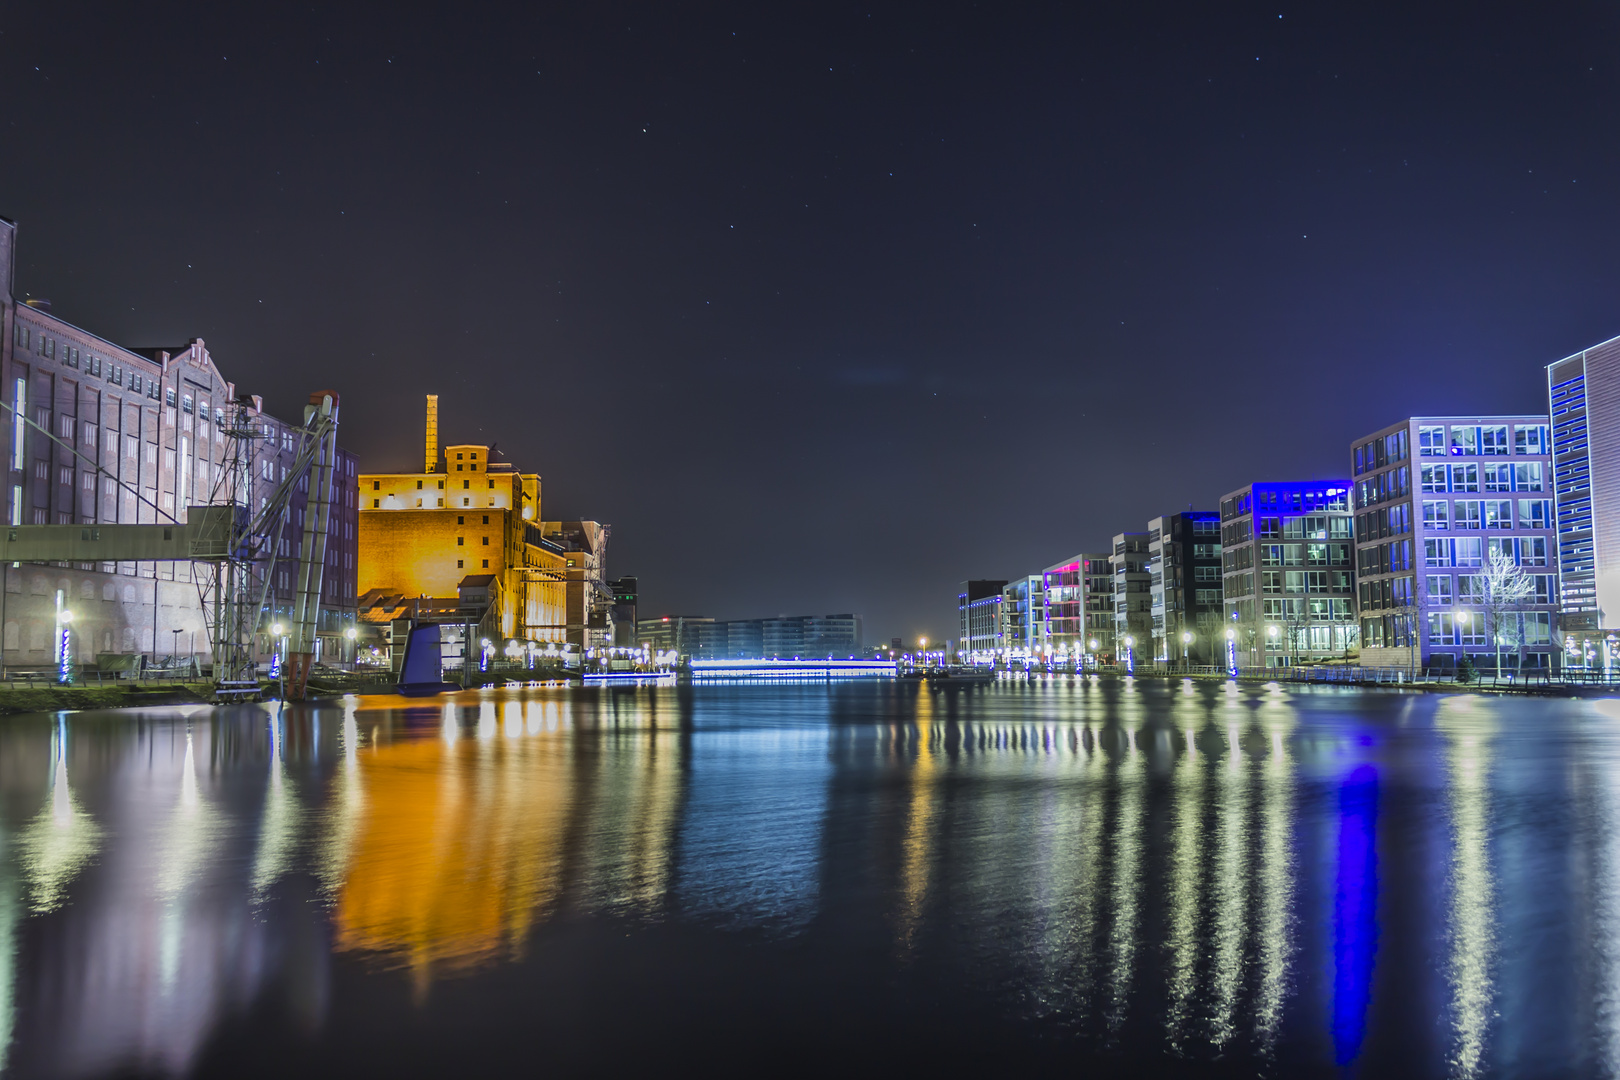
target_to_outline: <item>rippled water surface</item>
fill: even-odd
[[[1366,1076],[1611,1075],[1620,1070],[1620,701],[1498,699],[1165,683],[1061,682],[934,691],[889,683],[469,693],[427,702],[374,697],[313,707],[152,710],[0,719],[0,1069],[17,1076],[614,1073],[634,1070],[1042,1072]]]

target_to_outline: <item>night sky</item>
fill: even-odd
[[[445,6],[439,15],[263,5],[49,5],[0,6],[0,214],[19,221],[18,290],[52,299],[56,315],[126,345],[206,340],[226,375],[291,418],[311,389],[333,387],[344,397],[342,438],[368,469],[419,468],[424,393],[440,394],[442,440],[495,441],[513,463],[544,476],[544,515],[611,522],[610,573],[640,576],[643,615],[864,612],[868,639],[954,633],[956,581],[1029,572],[1251,481],[1344,475],[1352,438],[1416,412],[1531,411],[1544,406],[1543,365],[1620,332],[1620,14],[1611,6],[1186,6],[593,5]]]

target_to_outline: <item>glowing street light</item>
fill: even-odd
[[[1126,647],[1126,664],[1127,674],[1134,674],[1134,657],[1133,652],[1135,640],[1133,636],[1126,636],[1123,640]]]

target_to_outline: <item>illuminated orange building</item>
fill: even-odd
[[[374,611],[373,621],[398,617],[407,606],[419,618],[432,612],[450,622],[469,610],[485,636],[558,643],[565,639],[567,557],[559,545],[543,537],[540,520],[541,476],[520,473],[510,463],[491,461],[489,445],[453,444],[438,454],[435,398],[430,397],[425,472],[360,475],[357,589],[363,616]]]

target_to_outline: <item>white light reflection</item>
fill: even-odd
[[[1253,1010],[1255,1034],[1263,1053],[1270,1053],[1278,1036],[1288,989],[1295,927],[1291,910],[1294,882],[1292,855],[1293,830],[1294,762],[1287,741],[1294,724],[1294,713],[1288,708],[1266,707],[1258,719],[1269,740],[1269,752],[1260,770],[1259,846],[1255,956],[1257,978]]]
[[[262,903],[267,897],[271,887],[290,867],[303,827],[303,808],[288,788],[285,775],[283,718],[279,712],[270,719],[270,753],[269,780],[254,859],[249,902],[256,904]]]
[[[1454,1075],[1468,1077],[1480,1074],[1493,1010],[1495,943],[1495,885],[1489,854],[1489,790],[1490,746],[1497,724],[1476,699],[1461,696],[1442,699],[1437,726],[1447,740],[1448,797],[1453,848],[1449,904],[1451,952],[1446,972],[1451,995],[1452,1046],[1449,1061]]]
[[[356,716],[359,700],[352,695],[344,698],[344,716],[340,735],[341,767],[334,776],[332,794],[324,814],[326,825],[321,831],[324,837],[320,850],[318,875],[323,890],[330,898],[341,888],[347,874],[366,803],[358,752],[361,739]],[[374,726],[371,741],[376,742],[376,730]]]
[[[102,833],[91,816],[82,809],[70,788],[66,764],[67,731],[65,719],[59,719],[52,737],[53,772],[50,793],[44,806],[18,836],[18,853],[21,872],[27,888],[29,910],[37,914],[53,911],[64,902],[68,886],[97,851]]]
[[[1112,906],[1115,915],[1110,935],[1111,966],[1106,1017],[1110,1031],[1118,1033],[1125,1019],[1138,935],[1139,896],[1145,809],[1145,757],[1137,751],[1135,727],[1126,727],[1127,750],[1115,773],[1120,793],[1118,818],[1114,831],[1115,846]]]
[[[1184,731],[1185,753],[1175,765],[1172,781],[1174,810],[1167,888],[1167,1001],[1165,1017],[1166,1031],[1172,1048],[1182,1051],[1189,1006],[1196,988],[1199,945],[1197,933],[1200,910],[1201,853],[1203,770],[1198,756],[1195,728],[1190,722]]]
[[[1234,1013],[1243,979],[1249,861],[1248,811],[1249,799],[1248,784],[1238,725],[1228,724],[1226,758],[1217,774],[1217,816],[1214,840],[1216,846],[1212,888],[1213,923],[1211,949],[1211,996],[1210,1039],[1217,1047],[1225,1045],[1235,1034]]]

